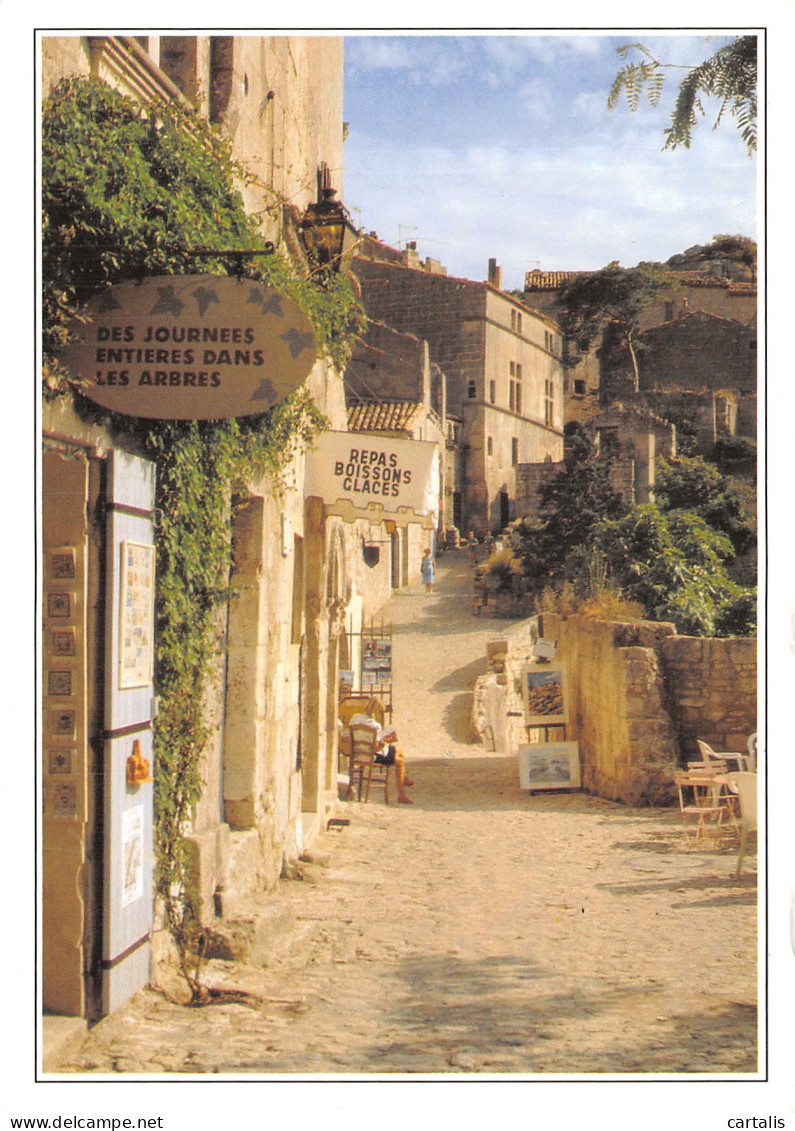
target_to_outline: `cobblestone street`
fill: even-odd
[[[735,845],[696,842],[683,831],[678,810],[634,809],[579,793],[527,795],[519,790],[516,760],[470,742],[471,690],[485,666],[486,645],[511,623],[470,613],[471,566],[462,552],[441,556],[433,596],[416,584],[394,596],[384,614],[394,625],[394,722],[414,780],[413,805],[384,805],[382,791],[374,788],[369,804],[344,803],[340,813],[350,824],[323,832],[307,854],[300,877],[285,879],[267,899],[285,924],[255,965],[214,959],[204,971],[208,986],[240,991],[239,999],[191,1009],[172,1000],[175,985],[147,989],[88,1033],[84,1043],[59,1064],[58,1072],[86,1074],[412,1074],[754,1074],[757,1070],[756,855],[750,854],[741,879],[735,879]]]

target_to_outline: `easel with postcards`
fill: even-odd
[[[538,638],[533,646],[533,659],[522,672],[522,688],[525,728],[528,741],[519,751],[520,788],[529,790],[531,794],[541,791],[575,790],[581,788],[581,780],[578,743],[565,740],[568,721],[569,703],[566,667],[565,662],[556,660],[556,642]],[[544,734],[541,742],[529,743],[530,731],[540,731]]]

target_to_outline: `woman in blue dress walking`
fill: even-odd
[[[434,561],[431,555],[430,549],[425,549],[421,564],[421,575],[427,594],[433,593],[434,571]]]

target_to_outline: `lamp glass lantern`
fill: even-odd
[[[336,190],[330,186],[321,188],[319,200],[309,205],[300,223],[301,236],[308,255],[313,265],[323,273],[344,273],[348,271],[359,234],[352,224],[349,214],[342,203],[336,199]]]

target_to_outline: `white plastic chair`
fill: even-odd
[[[746,852],[749,832],[758,830],[757,813],[757,773],[744,771],[728,774],[727,779],[731,788],[737,792],[739,800],[740,818],[740,844],[735,875],[740,876],[744,857]]]
[[[697,744],[703,760],[705,763],[720,762],[732,764],[736,765],[737,771],[745,772],[749,770],[749,760],[747,756],[743,754],[735,752],[716,752],[705,742],[701,740],[697,740]]]
[[[756,772],[757,768],[757,754],[758,744],[757,733],[755,732],[749,736],[747,743],[748,757],[748,764],[747,769],[751,772]]]

